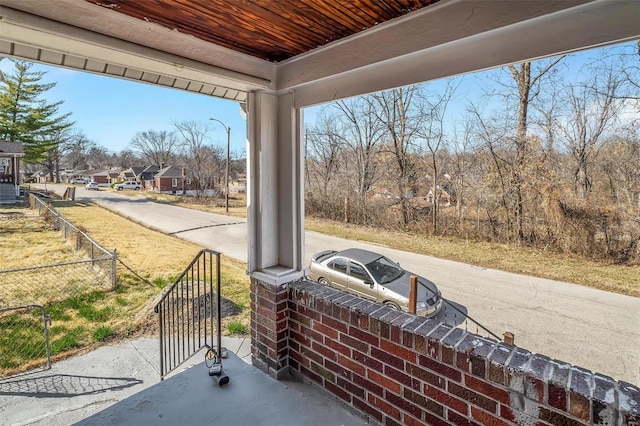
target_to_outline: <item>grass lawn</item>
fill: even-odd
[[[146,228],[96,205],[84,203],[57,202],[55,206],[61,214],[109,250],[116,248],[118,253],[118,288],[114,291],[97,288],[77,294],[66,295],[47,305],[47,313],[51,316],[50,339],[53,359],[59,359],[93,347],[100,342],[139,335],[157,335],[158,318],[153,311],[153,307],[162,290],[178,277],[202,247]],[[84,258],[83,252],[75,252],[60,233],[52,229],[29,209],[0,207],[0,270],[72,261]],[[43,326],[35,311],[21,314],[7,313],[0,315],[0,353],[10,353],[2,348],[10,344],[17,357],[5,357],[0,363],[0,376],[16,368],[25,369],[25,360],[42,357],[43,353],[25,353],[27,336],[34,343],[42,339],[42,332],[32,332]],[[239,313],[223,318],[222,335],[247,335],[250,328],[250,308],[249,279],[246,273],[246,265],[228,258],[222,258],[222,296],[234,303]],[[8,290],[0,284],[0,299]],[[17,341],[26,342],[18,348],[14,347]],[[25,332],[26,326],[33,326]]]

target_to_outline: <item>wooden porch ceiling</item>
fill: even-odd
[[[24,59],[244,102],[250,91],[295,92],[295,107],[305,107],[329,101],[577,50],[640,38],[640,1],[634,0],[54,0],[0,0],[0,55]]]
[[[230,49],[273,62],[281,61],[371,28],[379,24],[402,16],[437,2],[438,0],[234,0],[150,0],[141,1],[121,0],[85,0],[91,3],[139,19],[166,27]]]

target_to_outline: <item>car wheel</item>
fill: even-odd
[[[384,305],[389,307],[395,310],[401,310],[400,306],[396,303],[391,301],[386,301],[385,300]]]
[[[116,189],[118,190],[119,191],[123,190],[124,189],[120,187]]]
[[[323,277],[318,280],[319,283],[326,286],[331,286],[331,284],[327,279]]]

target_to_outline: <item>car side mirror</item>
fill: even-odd
[[[374,286],[374,282],[370,280],[366,280],[365,279],[364,284],[369,285],[373,290]]]

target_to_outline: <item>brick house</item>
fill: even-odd
[[[194,182],[185,168],[173,165],[159,170],[154,176],[154,190],[161,193],[178,194],[186,193],[188,191],[195,191],[197,188]]]

